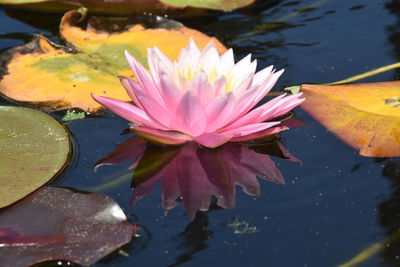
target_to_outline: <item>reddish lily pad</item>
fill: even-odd
[[[205,14],[204,10],[200,9],[211,9],[215,10],[228,11],[247,6],[255,2],[255,0],[172,0],[0,0],[0,4],[5,5],[44,10],[52,10],[63,11],[72,9],[83,6],[89,8],[91,12],[95,12],[105,14],[140,14],[145,12],[149,12],[162,15],[166,14],[173,15],[196,15]]]
[[[21,199],[43,185],[57,175],[66,165],[69,161],[70,145],[68,133],[65,128],[54,119],[45,113],[32,109],[19,107],[3,106],[0,109],[0,208],[7,206]]]
[[[374,157],[387,157],[400,156],[400,81],[389,82],[339,85],[329,86],[303,84],[301,88],[306,100],[301,106],[306,111],[329,130],[350,146],[360,151],[360,155]]]
[[[12,100],[34,104],[46,109],[57,110],[71,108],[80,108],[88,112],[94,112],[104,108],[92,99],[91,93],[129,101],[129,97],[118,79],[118,75],[128,76],[132,75],[124,56],[124,51],[127,50],[144,64],[146,63],[147,48],[157,46],[171,59],[176,59],[181,48],[187,44],[191,37],[203,48],[211,39],[215,42],[221,53],[227,49],[217,40],[209,37],[195,30],[184,27],[180,23],[163,18],[151,16],[134,17],[132,21],[128,18],[115,19],[94,17],[87,18],[84,10],[67,12],[62,19],[60,27],[61,37],[68,43],[69,47],[60,46],[52,43],[43,36],[38,36],[31,42],[25,45],[11,49],[4,54],[1,63],[6,66],[6,70],[3,74],[0,84],[0,93]]]
[[[47,261],[63,260],[86,266],[94,263],[115,250],[131,241],[134,234],[134,226],[128,223],[124,213],[115,201],[106,195],[97,194],[77,193],[65,188],[43,187],[21,201],[0,211],[0,261],[2,266],[10,266],[21,267]]]

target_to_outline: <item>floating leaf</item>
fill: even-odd
[[[331,131],[347,144],[360,151],[361,156],[384,157],[400,156],[400,81],[389,82],[339,85],[332,86],[312,85],[305,84],[300,87],[303,92],[306,100],[301,106],[306,111],[329,130]]]
[[[205,12],[198,9],[208,9],[228,11],[247,6],[255,2],[255,0],[172,0],[91,0],[0,0],[0,4],[4,5],[28,8],[44,10],[54,10],[63,11],[72,9],[83,6],[89,8],[91,12],[95,12],[105,14],[140,14],[146,12],[162,15],[166,14],[178,16],[181,15],[193,15],[206,14]]]
[[[7,66],[0,83],[0,92],[7,97],[20,102],[27,102],[40,105],[44,108],[57,110],[77,107],[89,112],[97,111],[103,107],[92,99],[91,93],[126,100],[130,100],[119,80],[118,75],[128,76],[132,75],[124,56],[125,49],[146,65],[146,48],[157,46],[171,59],[176,59],[181,48],[185,46],[191,37],[203,48],[211,39],[216,43],[221,53],[226,50],[224,46],[214,38],[209,37],[195,30],[184,27],[180,23],[162,18],[151,16],[135,17],[133,21],[123,18],[116,25],[114,19],[93,17],[86,21],[84,9],[80,12],[74,11],[66,13],[62,19],[60,27],[61,36],[73,49],[53,44],[42,36],[38,36],[30,43],[10,50],[5,53],[2,64]],[[129,23],[136,23],[135,25],[121,26]],[[113,25],[115,29],[105,29]],[[141,26],[146,24],[147,28]]]
[[[0,208],[9,205],[18,200],[24,197],[46,183],[63,169],[67,162],[70,150],[70,146],[68,134],[64,127],[51,117],[42,112],[28,108],[4,106],[0,108]]]
[[[64,260],[87,266],[94,263],[123,245],[131,241],[134,231],[133,225],[127,222],[126,216],[117,203],[107,196],[99,194],[86,194],[74,192],[66,188],[43,187],[24,199],[0,212],[0,261],[2,266],[29,266],[36,263],[55,260]]]

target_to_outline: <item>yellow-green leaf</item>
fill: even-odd
[[[228,11],[247,6],[255,2],[255,0],[0,0],[0,5],[12,6],[44,10],[50,10],[63,11],[72,9],[83,6],[89,8],[91,12],[106,14],[141,14],[145,12],[162,15],[166,14],[175,16],[190,15],[202,15],[207,14],[204,9],[208,9]]]
[[[303,84],[300,89],[304,94],[306,101],[300,106],[330,131],[332,132],[347,144],[360,151],[361,156],[384,157],[400,156],[400,81],[389,82],[339,85],[329,86]]]
[[[29,194],[47,182],[62,170],[68,161],[68,157],[70,152],[70,146],[68,134],[64,127],[51,117],[44,113],[33,109],[18,107],[1,106],[0,109],[0,208],[7,206],[15,202]]]
[[[85,11],[68,11],[62,19],[60,27],[61,37],[70,45],[66,47],[54,44],[42,36],[38,36],[30,43],[7,51],[3,58],[3,65],[6,64],[7,69],[0,82],[0,93],[14,101],[32,103],[48,109],[57,110],[71,108],[80,108],[88,112],[94,112],[104,108],[92,99],[91,93],[115,98],[128,101],[130,99],[119,82],[118,75],[132,76],[132,73],[124,57],[124,50],[128,51],[146,66],[146,48],[157,46],[169,57],[173,60],[177,59],[180,49],[186,45],[191,37],[197,42],[200,47],[204,47],[210,40],[214,40],[221,53],[227,49],[216,39],[209,37],[195,30],[187,28],[177,22],[153,16],[145,16],[141,23],[132,24],[128,18],[122,18],[116,19],[92,17],[88,20],[85,16]],[[145,23],[149,27],[143,27]]]

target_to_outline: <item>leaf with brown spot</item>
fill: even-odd
[[[107,196],[99,194],[78,193],[64,188],[42,187],[31,195],[0,212],[0,258],[1,266],[9,266],[20,267],[48,261],[61,260],[70,261],[85,266],[93,264],[105,256],[131,241],[134,234],[134,226],[127,222],[127,218],[122,210],[114,200]]]
[[[1,63],[7,67],[7,71],[3,75],[0,84],[0,93],[12,100],[34,104],[46,109],[57,110],[72,108],[80,108],[88,112],[94,112],[104,108],[92,99],[91,93],[131,101],[118,79],[118,75],[132,75],[124,56],[124,50],[128,51],[146,66],[146,48],[157,46],[169,57],[173,60],[177,59],[180,49],[186,45],[191,37],[197,42],[200,47],[204,47],[210,40],[214,40],[221,53],[227,49],[216,39],[209,37],[195,30],[187,28],[177,22],[163,18],[151,16],[138,16],[130,19],[126,18],[115,18],[117,19],[92,17],[88,20],[85,16],[85,10],[67,12],[62,19],[60,27],[61,37],[68,43],[69,47],[60,46],[52,43],[42,36],[38,36],[30,43],[7,51],[2,57]]]
[[[104,14],[135,14],[150,13],[162,15],[166,14],[175,16],[190,15],[202,15],[207,14],[204,9],[208,9],[226,11],[230,11],[253,4],[256,0],[121,0],[38,0],[0,0],[1,5],[13,6],[43,10],[52,10],[63,11],[85,6],[91,10],[89,11]]]
[[[70,145],[68,133],[65,128],[54,119],[45,113],[33,109],[18,107],[1,106],[0,109],[0,208],[7,206],[21,199],[46,183],[59,173],[66,165],[69,161]]]
[[[387,157],[400,156],[400,81],[389,82],[356,84],[352,84],[329,86],[303,84],[300,89],[304,94],[306,101],[300,106],[319,122],[343,141],[352,147],[360,151],[360,155],[374,157]]]

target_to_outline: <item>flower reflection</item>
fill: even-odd
[[[133,160],[129,167],[134,169],[132,185],[134,189],[132,204],[136,203],[139,199],[150,193],[158,183],[162,183],[162,207],[166,212],[179,204],[180,200],[190,219],[194,218],[197,211],[208,211],[214,196],[218,206],[227,209],[232,209],[235,205],[236,185],[240,185],[245,193],[255,196],[260,195],[260,186],[257,180],[257,176],[268,181],[284,184],[284,179],[274,162],[268,155],[276,156],[287,160],[299,161],[285,150],[279,142],[274,141],[246,144],[228,143],[216,149],[209,149],[199,146],[193,142],[189,142],[177,147],[166,147],[149,144],[143,139],[139,137],[134,137],[119,145],[96,165],[96,169],[103,165],[111,165]]]

